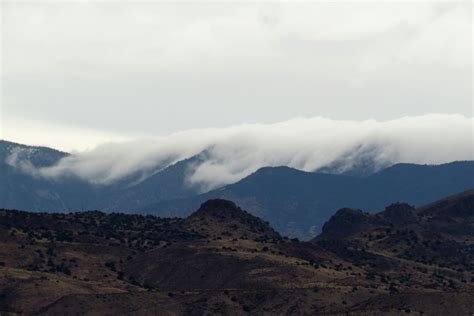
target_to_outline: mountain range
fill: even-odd
[[[72,213],[37,213],[0,209],[0,314],[66,315],[89,314],[112,315],[122,314],[149,315],[362,315],[470,315],[474,313],[473,297],[474,285],[474,189],[415,208],[405,203],[390,204],[377,214],[353,208],[340,209],[323,226],[322,233],[310,241],[304,242],[282,236],[266,222],[227,200],[217,199],[207,201],[187,218],[161,218],[149,215],[106,213],[95,211]]]
[[[279,231],[287,235],[308,240],[319,232],[323,223],[338,209],[348,206],[374,212],[383,209],[384,205],[399,201],[403,201],[415,206],[419,206],[441,197],[474,188],[474,162],[454,162],[446,164],[434,166],[407,164],[398,164],[366,177],[361,177],[305,172],[286,167],[264,168],[234,184],[200,195],[184,199],[166,201],[144,208],[143,211],[163,216],[186,216],[203,202],[212,198],[223,198],[232,200],[254,214],[268,221]]]
[[[144,180],[136,174],[108,185],[94,184],[67,174],[59,178],[45,178],[29,174],[20,168],[14,167],[9,161],[14,153],[34,167],[51,166],[70,154],[43,147],[32,147],[0,140],[0,207],[33,211],[64,212],[98,209],[109,212],[118,211],[133,213],[146,213],[170,217],[187,216],[207,199],[222,198],[233,200],[251,213],[264,219],[282,234],[308,240],[320,232],[323,224],[338,209],[345,207],[361,208],[369,212],[376,212],[392,202],[405,202],[417,207],[441,197],[474,188],[474,161],[455,162],[439,165],[397,164],[378,171],[367,151],[341,157],[340,162],[352,158],[354,162],[348,170],[347,163],[335,162],[314,172],[306,172],[286,167],[265,167],[237,182],[202,194],[199,187],[188,185],[186,179],[190,166],[205,159],[205,155],[198,155],[156,171]]]

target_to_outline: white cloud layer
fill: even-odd
[[[299,118],[272,124],[247,124],[222,128],[188,130],[162,137],[103,144],[93,149],[74,153],[69,157],[63,159],[55,166],[37,169],[14,155],[9,157],[8,163],[36,176],[51,178],[73,175],[94,183],[108,184],[137,172],[148,174],[183,159],[188,158],[206,151],[206,159],[190,168],[187,181],[192,185],[198,185],[204,190],[235,182],[262,167],[269,166],[288,166],[302,170],[311,171],[327,165],[344,156],[351,156],[352,152],[376,149],[373,153],[375,163],[381,164],[404,162],[436,164],[458,160],[474,160],[474,118],[460,115],[436,114],[402,118],[383,122],[374,120],[360,121],[338,121],[320,117],[310,118]]]

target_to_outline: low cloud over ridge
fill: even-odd
[[[141,174],[146,176],[179,161],[205,152],[204,158],[190,166],[187,180],[188,184],[200,186],[204,191],[237,181],[262,167],[269,166],[287,166],[306,171],[312,171],[328,165],[344,158],[343,164],[338,167],[342,171],[350,166],[353,160],[360,154],[369,153],[374,163],[380,166],[401,162],[436,164],[458,160],[474,160],[474,119],[455,114],[430,114],[421,116],[409,117],[383,122],[373,120],[361,121],[340,121],[320,117],[310,118],[299,118],[272,124],[246,124],[224,128],[216,128],[182,131],[168,136],[115,143],[103,144],[91,150],[74,153],[50,167],[36,168],[15,152],[7,158],[7,163],[37,177],[54,178],[73,176],[98,184],[110,184],[131,175]]]

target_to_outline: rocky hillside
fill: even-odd
[[[382,212],[375,214],[364,213],[360,210],[346,209],[339,210],[323,227],[323,231],[313,242],[347,260],[364,263],[364,258],[372,257],[382,261],[395,260],[402,262],[407,260],[429,266],[435,266],[441,269],[449,269],[454,273],[466,271],[474,271],[474,189],[447,198],[417,209],[407,204],[399,203],[390,205]],[[451,281],[440,278],[432,286],[441,286]],[[461,279],[461,282],[474,282],[473,278]]]
[[[186,219],[111,213],[107,214],[98,211],[66,214],[33,213],[10,210],[0,210],[0,313],[54,315],[77,314],[169,314],[192,315],[224,314],[229,315],[268,314],[310,315],[348,313],[359,314],[417,314],[452,313],[460,315],[473,313],[472,300],[473,280],[471,234],[455,235],[446,230],[429,229],[439,212],[449,217],[451,212],[439,211],[438,207],[453,210],[463,205],[470,209],[472,194],[466,193],[417,210],[403,204],[392,205],[376,216],[348,209],[339,211],[325,227],[321,236],[309,243],[282,237],[265,222],[225,200],[209,200]],[[354,228],[346,229],[349,224],[355,224]]]

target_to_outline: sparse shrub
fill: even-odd
[[[105,266],[105,267],[109,268],[111,271],[116,272],[116,267],[114,262],[112,261],[108,261],[104,264]]]
[[[124,278],[124,272],[120,271],[117,273],[117,279],[119,280],[123,280]]]
[[[389,287],[389,290],[390,294],[394,294],[398,293],[398,289],[396,287],[394,283],[391,283]]]

